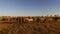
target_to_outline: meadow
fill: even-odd
[[[0,21],[0,34],[60,34],[60,17],[7,17],[9,18],[5,17],[7,18],[2,18]]]

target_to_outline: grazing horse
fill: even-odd
[[[33,18],[25,18],[26,21],[31,22],[33,21]]]
[[[45,18],[40,18],[40,22],[43,23],[44,23]]]
[[[41,20],[42,19],[38,18],[37,17],[36,22],[40,23],[38,22],[41,22]]]
[[[2,21],[5,21],[5,18],[3,18]]]
[[[22,18],[20,17],[18,19],[20,24],[21,22],[22,24]]]
[[[22,17],[17,17],[16,19],[18,23],[24,23],[24,18]]]
[[[55,22],[60,18],[57,17],[53,17],[53,18]]]
[[[21,19],[22,24],[23,23],[25,22],[25,18],[23,16]]]
[[[6,22],[7,21],[11,21],[11,18],[4,18]]]
[[[44,21],[45,23],[49,23],[53,21],[53,19],[51,18],[45,18]]]

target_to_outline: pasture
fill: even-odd
[[[5,20],[5,18],[3,21],[3,18],[0,22],[0,34],[60,34],[60,20],[59,22],[60,18],[60,17],[55,17],[57,18],[53,17],[29,17],[27,18],[29,19],[25,19],[28,17],[23,17],[24,18],[19,17],[21,18],[16,19],[18,18],[13,19],[9,19]],[[13,22],[11,23],[10,21],[14,21],[14,24]],[[7,24],[6,22],[7,20]],[[30,19],[31,19],[31,20],[30,21]]]

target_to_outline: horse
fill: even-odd
[[[33,18],[25,18],[25,20],[29,22],[33,22]]]
[[[46,23],[48,23],[53,22],[53,18],[45,18],[44,21]]]

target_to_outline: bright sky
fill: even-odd
[[[53,14],[51,15],[58,14],[60,15],[60,0],[0,0],[0,16],[35,16],[46,15],[50,15]]]

